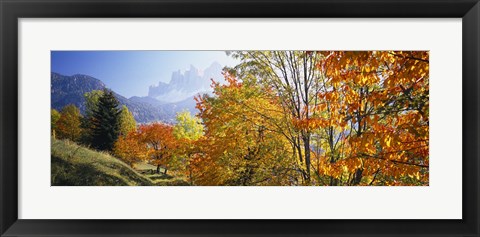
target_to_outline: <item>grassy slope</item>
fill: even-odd
[[[155,173],[157,167],[153,165],[145,163],[146,162],[138,162],[133,165],[134,169],[140,172],[145,176],[152,180],[157,186],[184,186],[189,185],[189,183],[182,179],[170,175],[166,175],[162,173],[165,172],[165,168],[160,168],[161,173],[159,174]]]
[[[142,186],[156,185],[154,181],[140,174],[123,162],[103,152],[97,152],[78,145],[72,142],[52,139],[51,158],[51,184],[54,186]]]

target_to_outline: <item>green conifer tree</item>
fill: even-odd
[[[99,150],[104,150],[111,151],[113,148],[113,146],[119,135],[119,119],[121,111],[119,107],[119,102],[114,96],[112,91],[105,89],[103,95],[99,98],[98,105],[96,109],[94,109],[91,124],[92,122],[92,146]]]
[[[104,94],[104,90],[93,90],[84,94],[85,104],[85,115],[82,120],[82,124],[81,126],[83,130],[83,131],[82,135],[80,139],[81,143],[88,146],[92,146],[93,142],[93,125],[92,121],[93,121],[94,112],[98,107],[99,102],[99,98]]]

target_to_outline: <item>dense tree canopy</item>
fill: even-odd
[[[137,162],[141,162],[147,160],[148,156],[148,153],[146,144],[142,143],[142,135],[137,132],[136,130],[132,130],[124,136],[120,136],[116,142],[115,142],[113,151],[115,155],[126,163],[132,166]]]
[[[189,111],[185,111],[177,114],[176,119],[176,124],[173,128],[173,132],[176,138],[178,139],[197,140],[202,136],[203,136],[203,125],[201,124],[201,120],[197,117],[192,116]]]
[[[150,163],[157,165],[157,173],[162,165],[166,169],[169,164],[173,159],[177,149],[178,144],[173,134],[173,126],[165,124],[159,123],[155,123],[148,125],[141,125],[139,128],[139,132],[142,136],[142,142],[147,145],[147,150]]]
[[[123,105],[118,119],[119,119],[119,133],[121,136],[125,136],[130,132],[135,130],[136,128],[136,122],[133,115],[128,109],[125,105]]]
[[[210,129],[220,125],[219,134],[233,134],[245,125],[249,128],[255,128],[246,121],[257,121],[256,116],[263,116],[268,124],[276,127],[269,130],[283,136],[291,147],[289,152],[294,162],[292,168],[297,173],[289,184],[296,184],[296,180],[305,185],[415,185],[428,184],[428,157],[429,57],[428,52],[353,51],[349,52],[337,51],[312,52],[306,51],[241,51],[231,53],[233,57],[240,59],[241,63],[229,71],[228,86],[214,85],[216,97],[199,100],[200,115],[206,127],[207,140],[219,147],[209,136]],[[267,98],[278,101],[277,108],[264,113],[255,108],[256,114],[250,114],[246,111],[259,104],[263,110],[270,107],[261,104],[261,98]],[[244,86],[251,91],[258,90],[259,97],[251,101],[231,97],[237,96]],[[243,144],[219,152],[222,156],[251,151],[249,145]],[[213,171],[227,174],[221,170],[235,164],[235,159],[229,157],[228,162]],[[226,146],[228,136],[224,135],[221,145]],[[232,144],[241,144],[238,134]],[[229,125],[228,119],[243,120]],[[275,144],[275,139],[268,139],[268,145]],[[215,103],[219,103],[218,110],[213,110],[209,106],[214,108]],[[224,92],[228,87],[237,89]],[[227,113],[228,117],[222,117],[222,113]],[[231,111],[238,108],[238,114]],[[255,95],[253,91],[246,95]],[[211,152],[215,149],[206,149]]]
[[[59,119],[60,119],[61,115],[57,110],[53,109],[51,109],[51,130],[52,136],[56,137],[56,132],[57,126],[56,124]]]
[[[318,95],[320,102],[315,109],[319,115],[308,120],[297,121],[297,126],[304,127],[317,132],[320,148],[315,154],[317,158],[317,166],[320,174],[331,178],[329,184],[342,185],[399,185],[428,184],[429,146],[428,141],[429,75],[428,52],[377,52],[363,51],[361,52],[320,52],[324,59],[317,66],[318,70],[324,72],[323,86]]]
[[[255,78],[246,78],[242,81],[226,73],[227,85],[221,85],[217,83],[212,84],[215,89],[213,97],[205,96],[198,99],[198,108],[205,127],[205,135],[203,139],[201,156],[194,162],[195,172],[199,174],[198,183],[205,185],[279,185],[284,184],[288,181],[296,182],[295,178],[289,180],[290,174],[298,168],[292,156],[292,148],[289,143],[282,124],[283,118],[283,112],[278,99],[270,88],[257,86]]]
[[[82,131],[81,126],[81,120],[82,116],[81,116],[80,111],[76,106],[72,105],[66,105],[62,110],[60,116],[56,122],[54,127],[56,128],[56,136],[61,139],[68,139],[72,141],[77,141],[80,139]]]

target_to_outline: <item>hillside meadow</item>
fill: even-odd
[[[52,148],[51,161],[51,185],[54,186],[165,186],[188,185],[185,181],[177,179],[171,176],[162,174],[157,174],[151,171],[152,166],[139,163],[136,170],[117,158],[105,152],[98,152],[79,145],[68,140],[59,140],[52,138],[51,143]]]

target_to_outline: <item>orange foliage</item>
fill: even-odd
[[[213,84],[215,97],[197,97],[197,107],[200,111],[199,116],[203,121],[205,128],[205,136],[197,142],[197,146],[201,147],[201,151],[195,155],[192,161],[193,171],[197,185],[279,185],[287,183],[285,176],[290,172],[289,167],[292,161],[290,148],[288,142],[280,132],[280,122],[283,112],[279,107],[279,102],[275,96],[268,94],[268,90],[264,90],[249,81],[241,81],[229,74],[225,74],[227,85]]]
[[[388,52],[364,51],[362,52],[317,52],[323,55],[326,59],[317,65],[317,69],[325,72],[326,82],[325,90],[319,92],[318,97],[324,102],[316,108],[324,113],[321,118],[312,121],[302,121],[297,123],[310,125],[308,129],[323,129],[328,128],[338,133],[330,135],[334,140],[338,139],[337,143],[316,154],[320,174],[329,176],[347,185],[365,185],[369,184],[392,185],[405,185],[428,184],[429,148],[429,132],[428,128],[429,102],[429,73],[428,52]],[[319,119],[321,123],[314,122]]]
[[[145,160],[147,155],[147,148],[146,144],[142,143],[140,139],[140,134],[136,131],[131,131],[125,136],[120,136],[114,145],[113,151],[115,155],[131,166],[136,162]]]
[[[119,137],[114,146],[114,154],[131,165],[139,161],[145,161],[151,164],[156,165],[158,170],[161,165],[166,169],[172,161],[179,148],[180,143],[175,138],[173,134],[173,126],[161,123],[148,124],[140,125],[136,131],[132,131],[124,137]]]
[[[151,123],[153,124],[140,125],[138,129],[139,136],[139,140],[146,145],[147,149],[146,156],[146,160],[150,163],[154,164],[158,166],[162,166],[167,167],[172,160],[174,156],[178,146],[178,144],[173,134],[173,126],[161,123]]]

